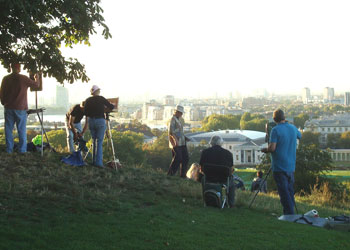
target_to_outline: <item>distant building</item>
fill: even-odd
[[[208,106],[206,109],[206,115],[204,116],[209,116],[213,114],[217,114],[222,115],[225,113],[225,107],[220,105],[221,106],[214,105],[212,106]]]
[[[148,110],[147,119],[151,121],[156,121],[163,120],[163,113],[164,109],[160,106],[149,106]]]
[[[334,98],[334,88],[326,87],[325,89],[324,87],[323,98],[325,103],[327,103],[331,102]]]
[[[267,146],[265,139],[266,133],[257,131],[245,130],[222,130],[223,131],[189,133],[185,135],[190,139],[188,145],[198,146],[204,143],[208,144],[212,136],[217,135],[221,136],[223,138],[224,142],[222,147],[230,151],[233,155],[234,164],[235,166],[244,165],[256,165],[261,163],[261,158],[263,154],[260,150],[263,147]]]
[[[57,84],[56,89],[56,106],[59,107],[63,107],[67,110],[68,110],[70,106],[69,102],[69,98],[68,89],[62,86],[58,86]]]
[[[199,121],[203,119],[201,116],[201,112],[199,107],[195,106],[186,106],[184,107],[184,111],[185,111],[183,116],[184,116],[185,121]]]
[[[175,106],[164,106],[163,120],[164,119],[166,121],[170,120],[173,115],[175,110]]]
[[[271,103],[267,100],[268,99],[263,98],[247,97],[245,98],[243,98],[242,102],[240,104],[241,107],[244,108],[250,108],[258,106],[263,106]]]
[[[142,110],[141,109],[137,109],[132,115],[134,119],[141,120],[142,118]]]
[[[175,104],[175,100],[174,96],[170,95],[166,95],[168,96],[165,96],[164,101],[164,105],[169,106],[174,106]]]
[[[346,112],[346,114],[337,115],[326,117],[322,117],[317,119],[313,119],[309,121],[306,121],[304,127],[304,131],[310,131],[316,133],[320,133],[320,142],[322,145],[326,145],[327,141],[327,135],[333,133],[343,133],[349,131],[350,131],[350,114]]]
[[[338,162],[349,162],[350,160],[350,149],[331,149],[330,152],[331,157],[333,161]]]
[[[155,106],[160,106],[160,104],[156,104],[158,103],[154,100],[150,100],[149,102],[144,103],[143,107],[142,108],[142,118],[143,120],[147,120],[148,119],[149,109],[150,107]]]
[[[350,92],[345,92],[344,99],[344,105],[349,106],[350,106]]]
[[[311,93],[309,88],[306,87],[302,89],[302,100],[304,104],[308,104],[311,100]]]

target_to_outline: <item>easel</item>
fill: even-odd
[[[35,91],[35,109],[30,109],[27,111],[27,115],[36,113],[40,123],[41,127],[41,156],[43,156],[44,147],[43,142],[43,135],[45,135],[45,137],[50,149],[52,149],[50,144],[49,141],[48,137],[44,128],[43,121],[43,115],[45,108],[38,108],[38,100],[37,93],[38,91],[42,91],[42,74],[39,74],[39,86],[40,87],[36,88],[31,87],[30,89],[31,91]],[[40,118],[40,114],[41,112],[41,116]],[[32,77],[33,76],[29,77],[32,78]]]
[[[116,159],[116,157],[114,147],[111,130],[110,127],[110,121],[109,116],[110,118],[110,114],[108,111],[106,114],[106,122],[107,126],[106,135],[108,140],[107,141],[107,148],[108,146],[108,142],[110,143],[110,147],[112,152],[113,160],[108,162],[107,161],[107,165],[111,166],[113,168],[117,171],[120,166],[120,164],[119,159]]]

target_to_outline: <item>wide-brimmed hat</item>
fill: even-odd
[[[179,112],[184,113],[184,107],[180,105],[177,105],[175,109],[175,110]]]
[[[98,90],[100,90],[100,89],[97,85],[93,85],[90,91],[91,93],[92,94]]]

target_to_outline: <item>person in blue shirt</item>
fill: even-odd
[[[301,132],[293,125],[288,123],[285,119],[284,112],[280,109],[276,109],[273,114],[273,118],[277,125],[271,130],[270,141],[267,148],[263,148],[262,152],[272,154],[272,166],[273,176],[276,183],[281,203],[283,207],[283,214],[287,215],[290,214],[294,214],[294,208],[295,204],[294,195],[294,177],[296,158],[297,139],[301,139]]]

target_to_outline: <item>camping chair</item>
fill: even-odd
[[[225,205],[228,206],[229,182],[229,178],[231,174],[231,167],[220,165],[210,164],[206,164],[202,167],[202,171],[204,175],[202,179],[202,187],[204,206],[211,206],[223,208]]]

